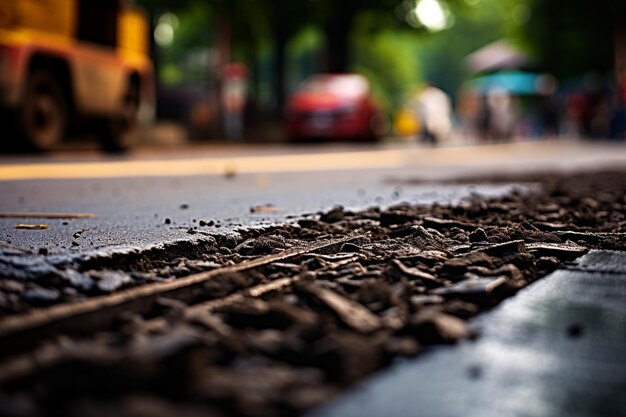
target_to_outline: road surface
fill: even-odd
[[[437,148],[426,148],[410,144],[360,146],[332,145],[300,147],[274,146],[207,146],[170,149],[143,149],[124,157],[112,158],[89,152],[61,153],[38,157],[0,158],[0,213],[58,212],[96,214],[94,219],[32,219],[0,218],[0,245],[35,252],[43,249],[52,254],[79,254],[149,246],[164,242],[201,238],[204,233],[224,233],[241,227],[265,225],[288,220],[292,217],[327,209],[338,204],[354,209],[375,205],[385,206],[406,201],[412,203],[452,202],[473,193],[496,194],[510,190],[513,185],[435,185],[430,180],[494,173],[595,169],[626,165],[626,143],[592,143],[561,140],[557,141]],[[18,223],[48,224],[48,229],[36,230],[15,229]],[[270,205],[274,208],[260,212],[250,212],[253,207]],[[422,179],[423,183],[406,184],[405,179]],[[214,225],[200,227],[200,221]],[[198,233],[190,234],[190,228],[197,228]]]
[[[87,213],[96,216],[81,219],[0,217],[0,255],[13,270],[27,266],[35,273],[38,267],[47,267],[40,256],[15,256],[23,252],[78,257],[204,238],[206,234],[235,232],[240,228],[284,222],[341,204],[353,210],[373,205],[384,206],[405,201],[412,203],[455,202],[474,193],[493,195],[506,193],[517,187],[532,190],[533,184],[463,184],[462,179],[481,174],[500,175],[516,173],[595,170],[626,167],[626,143],[605,144],[561,141],[465,147],[431,148],[399,146],[296,148],[208,147],[179,149],[171,152],[144,149],[123,158],[112,158],[90,153],[64,153],[38,157],[4,159],[0,165],[1,214],[54,213]],[[593,252],[576,264],[567,264],[563,269],[527,288],[496,309],[472,322],[482,335],[477,341],[467,341],[453,347],[435,348],[416,360],[403,362],[375,376],[334,404],[314,412],[313,416],[378,415],[489,416],[624,415],[623,391],[626,372],[620,353],[624,350],[624,257],[617,252]],[[30,230],[15,228],[18,223],[46,224],[47,228]],[[452,177],[461,182],[436,183]],[[54,264],[54,256],[44,258]],[[123,298],[132,292],[121,292]]]

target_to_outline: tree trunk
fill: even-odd
[[[288,39],[288,35],[286,31],[282,29],[280,24],[274,25],[274,40],[275,44],[274,59],[274,86],[276,105],[276,116],[280,119],[283,115],[287,92],[286,91],[286,50]]]
[[[328,63],[327,61],[328,71],[336,73],[347,72],[349,63],[349,35],[354,13],[354,8],[350,6],[350,1],[343,0],[335,3],[334,16],[331,17],[326,28],[327,55]]]
[[[219,9],[217,15],[218,15],[215,36],[215,47],[217,54],[217,59],[212,72],[212,80],[209,93],[213,103],[209,106],[214,110],[214,130],[213,135],[217,137],[223,137],[225,134],[224,120],[223,95],[223,71],[226,66],[231,60],[231,8],[227,5]]]
[[[615,30],[614,53],[615,70],[617,78],[618,83],[622,83],[626,82],[626,24],[620,26],[616,25]]]

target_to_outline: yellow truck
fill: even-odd
[[[6,122],[0,132],[0,147],[7,148],[28,147],[33,150],[49,150],[59,143],[75,125],[93,126],[105,149],[111,151],[126,150],[138,136],[140,122],[150,118],[154,111],[154,83],[153,68],[149,55],[149,21],[141,9],[125,0],[0,0],[0,113]],[[7,125],[13,128],[12,134],[7,132]]]

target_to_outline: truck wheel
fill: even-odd
[[[26,145],[32,150],[43,151],[49,150],[61,141],[67,127],[68,119],[67,99],[63,89],[57,77],[49,71],[42,69],[35,69],[28,79],[24,99],[21,106],[18,110],[17,124],[18,132],[24,140]]]
[[[107,121],[101,132],[101,143],[104,150],[108,152],[123,152],[127,150],[137,141],[139,134],[139,86],[135,83],[131,83],[124,97],[118,113]]]

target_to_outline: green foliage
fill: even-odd
[[[208,71],[208,65],[196,62],[203,59],[199,56],[204,52],[206,61],[206,50],[213,42],[212,22],[214,21],[214,10],[203,0],[187,0],[185,7],[176,6],[176,3],[172,9],[163,6],[169,2],[149,0],[143,0],[144,6],[152,6],[153,24],[157,25],[161,16],[166,13],[170,13],[175,17],[174,34],[173,41],[169,46],[156,48],[154,57],[158,70],[159,81],[166,85],[175,85],[183,83],[205,83],[209,76]]]
[[[494,0],[482,0],[475,5],[458,8],[454,17],[454,25],[448,30],[432,34],[424,35],[421,40],[418,55],[424,66],[424,79],[453,95],[457,92],[464,79],[470,75],[463,61],[466,56],[483,46],[505,36],[508,28],[507,15],[507,8],[503,7],[502,1]]]
[[[245,62],[252,68],[259,91],[277,90],[280,84],[292,87],[311,73],[328,70],[328,65],[342,53],[345,57],[336,67],[360,72],[370,77],[375,93],[388,109],[395,110],[424,81],[429,81],[453,95],[468,75],[462,61],[468,54],[488,43],[504,37],[512,38],[533,53],[546,69],[564,73],[589,65],[589,59],[602,68],[610,64],[606,58],[612,44],[606,38],[612,26],[600,23],[607,13],[599,17],[587,16],[579,10],[588,0],[571,0],[567,2],[556,0],[444,0],[453,20],[451,27],[434,34],[406,20],[405,15],[416,7],[417,0],[183,0],[175,2],[166,0],[136,0],[157,14],[166,8],[176,13],[180,21],[174,43],[168,48],[159,48],[162,80],[176,83],[194,76],[181,66],[188,51],[200,46],[214,46],[219,22],[226,18],[231,21],[232,49],[233,59]],[[624,0],[596,0],[612,4]],[[278,82],[282,76],[287,82]]]
[[[188,48],[192,48],[205,45],[209,45],[212,43],[213,33],[211,30],[212,23],[214,22],[214,14],[212,9],[203,1],[196,0],[190,3],[188,7],[177,13],[180,22],[176,31],[176,37],[175,39],[176,47],[183,49]]]
[[[287,69],[289,90],[291,91],[305,78],[316,73],[324,71],[323,60],[323,51],[325,47],[325,40],[322,32],[318,27],[312,26],[307,26],[302,29],[292,38],[287,47]]]
[[[372,84],[373,94],[388,111],[394,112],[399,108],[410,93],[414,90],[421,80],[421,67],[417,54],[419,46],[415,34],[405,31],[398,31],[390,29],[372,30],[371,20],[375,18],[375,14],[366,14],[359,17],[352,35],[351,43],[352,57],[352,70],[366,75]]]

